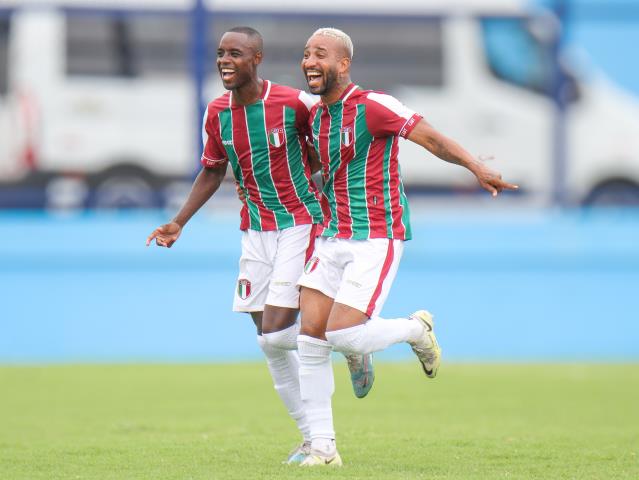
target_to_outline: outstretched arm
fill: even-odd
[[[185,203],[172,221],[155,229],[148,237],[146,243],[147,247],[155,239],[156,245],[170,248],[180,236],[182,229],[190,219],[206,202],[218,189],[226,173],[226,164],[225,166],[214,168],[202,168],[193,184],[192,189]]]
[[[476,159],[468,152],[456,142],[440,133],[422,118],[419,122],[409,134],[407,138],[415,143],[419,144],[433,154],[441,159],[464,167],[471,171],[476,177],[482,188],[489,191],[494,197],[503,190],[515,190],[519,186],[503,181],[499,173],[489,168],[483,163]]]

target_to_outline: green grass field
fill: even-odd
[[[0,479],[278,479],[301,478],[394,479],[639,479],[639,365],[444,365],[437,380],[426,380],[416,364],[377,364],[377,382],[368,399],[358,400],[352,395],[344,364],[336,364],[336,391],[334,409],[339,449],[346,465],[341,469],[302,469],[279,464],[299,438],[272,388],[266,367],[259,364],[204,365],[0,367]]]

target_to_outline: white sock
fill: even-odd
[[[261,334],[268,344],[274,347],[286,350],[297,350],[297,339],[300,329],[299,323],[296,323],[285,329],[275,332]]]
[[[331,398],[334,392],[334,382],[332,366],[330,357],[332,348],[327,341],[304,335],[298,335],[298,349],[300,361],[300,367],[299,371],[301,396],[308,422],[310,427],[311,447],[326,452],[327,440],[333,440],[332,444],[334,449],[334,442],[335,434],[333,424]]]
[[[423,325],[419,320],[406,318],[384,319],[377,317],[368,320],[365,324],[329,332],[326,332],[327,339],[336,351],[363,355],[382,350],[394,344],[404,342],[416,342],[422,339],[424,331]]]
[[[258,336],[257,340],[260,347],[263,351],[265,355],[268,367],[274,383],[274,387],[286,407],[289,414],[295,421],[305,441],[310,441],[310,432],[308,420],[305,412],[300,393],[299,376],[299,358],[297,352],[274,347],[268,343],[262,336]]]

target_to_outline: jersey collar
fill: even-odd
[[[268,80],[264,79],[263,82],[263,86],[261,94],[260,99],[266,101],[270,93],[271,87],[271,82]],[[229,107],[233,107],[232,98],[232,91],[230,91],[229,94]]]

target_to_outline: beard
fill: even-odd
[[[337,71],[333,69],[326,71],[325,78],[325,82],[323,88],[319,91],[314,93],[320,95],[324,95],[328,92],[332,91],[332,89],[336,88],[338,84],[338,78]]]

